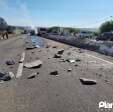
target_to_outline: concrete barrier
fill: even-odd
[[[42,37],[54,40],[60,42],[64,43],[77,47],[86,49],[94,51],[107,55],[113,56],[113,42],[109,41],[104,41],[106,42],[102,41],[98,41],[85,38],[86,39],[80,38],[79,38],[72,36],[67,36],[69,37],[57,35],[44,34],[43,36],[42,34]]]

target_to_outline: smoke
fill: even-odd
[[[33,29],[34,27],[34,25],[31,18],[29,9],[26,3],[24,2],[25,3],[21,2],[20,2],[19,6],[22,17],[26,22],[26,23],[32,27]]]
[[[30,15],[30,11],[26,3],[24,2],[23,4],[23,0],[22,2],[21,0],[19,6],[22,13],[22,18],[24,18],[24,22],[25,20],[28,26],[30,26],[37,34],[37,30],[34,24]]]
[[[11,6],[12,2],[14,2],[14,1],[6,0],[0,0],[0,12],[1,10],[3,14],[3,12],[7,14],[7,13],[11,12],[10,16],[5,15],[5,17],[2,13],[1,16],[3,15],[5,18],[6,20],[6,17],[9,22],[9,24],[12,23],[10,24],[18,25],[22,25],[31,26],[34,30],[35,27],[33,23],[32,19],[30,15],[30,11],[27,4],[26,5],[25,0],[24,1],[20,0],[16,0],[14,4],[15,4],[12,8],[12,4]],[[9,5],[9,1],[10,3]]]

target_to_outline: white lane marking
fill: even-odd
[[[23,63],[20,63],[18,68],[16,78],[18,78],[22,76],[23,67]]]
[[[21,58],[20,62],[21,62],[19,65],[17,72],[16,78],[18,78],[22,76],[23,66],[24,64],[23,63],[25,56],[25,52],[23,52]]]
[[[23,52],[21,58],[22,59],[18,62],[23,63],[25,56],[25,52]]]
[[[113,63],[111,62],[98,57],[91,55],[85,53],[85,55],[92,57],[99,60],[107,63],[113,65]]]

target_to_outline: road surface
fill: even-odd
[[[31,69],[23,68],[21,74],[19,78],[14,78],[10,81],[0,84],[0,112],[104,112],[113,111],[113,109],[107,110],[109,109],[103,110],[99,109],[99,101],[105,101],[109,103],[113,103],[113,57],[106,56],[90,51],[77,48],[50,40],[46,39],[43,39],[44,43],[44,47],[40,48],[36,48],[31,50],[26,50],[25,48],[27,43],[25,38],[23,38],[27,36],[24,35],[16,37],[13,37],[8,40],[0,40],[0,67],[1,71],[10,71],[14,72],[15,76],[16,77],[18,69],[20,64],[19,62],[21,58],[23,52],[25,52],[25,56],[24,63],[32,61],[39,59],[44,62],[40,68]],[[83,78],[89,78],[97,80],[97,85],[84,85],[80,82],[79,78]],[[63,56],[62,54],[62,59],[58,59],[53,58],[55,53],[60,49],[65,49]],[[10,59],[16,60],[16,65],[7,66],[4,62]],[[63,59],[80,59],[81,61],[73,63],[70,63],[66,61],[60,61]],[[28,75],[38,72],[38,76],[32,79],[27,79]],[[55,70],[59,71],[58,72],[58,76],[50,75],[50,71],[51,72]],[[73,70],[70,72],[66,71],[69,69]]]

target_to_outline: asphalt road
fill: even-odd
[[[113,109],[108,110],[102,109],[104,110],[99,109],[99,105],[98,105],[100,101],[105,101],[113,104],[113,62],[112,57],[106,56],[90,51],[77,48],[50,40],[46,39],[43,39],[44,43],[44,48],[37,48],[30,50],[25,49],[26,45],[26,41],[23,37],[25,36],[17,36],[19,37],[14,37],[7,40],[0,40],[0,67],[1,71],[10,71],[14,72],[16,78],[19,62],[21,58],[21,54],[25,51],[25,58],[24,63],[34,61],[38,59],[44,62],[40,68],[31,69],[23,68],[22,76],[17,79],[15,78],[10,81],[0,84],[0,112],[106,112],[112,112]],[[95,79],[98,83],[95,85],[84,85],[80,83],[79,77]],[[60,49],[65,49],[64,53],[61,59],[57,59],[53,58],[55,53]],[[16,63],[15,65],[8,66],[5,64],[5,60],[14,59]],[[62,62],[62,59],[66,60],[67,59],[80,59],[81,61],[73,63],[70,63],[66,61]],[[36,77],[32,79],[27,79],[28,75],[36,72],[40,73]],[[49,75],[51,74],[49,73],[55,70],[59,71],[58,72],[58,76]],[[66,71],[69,69],[73,70],[70,72]],[[54,48],[55,45],[58,48]]]

